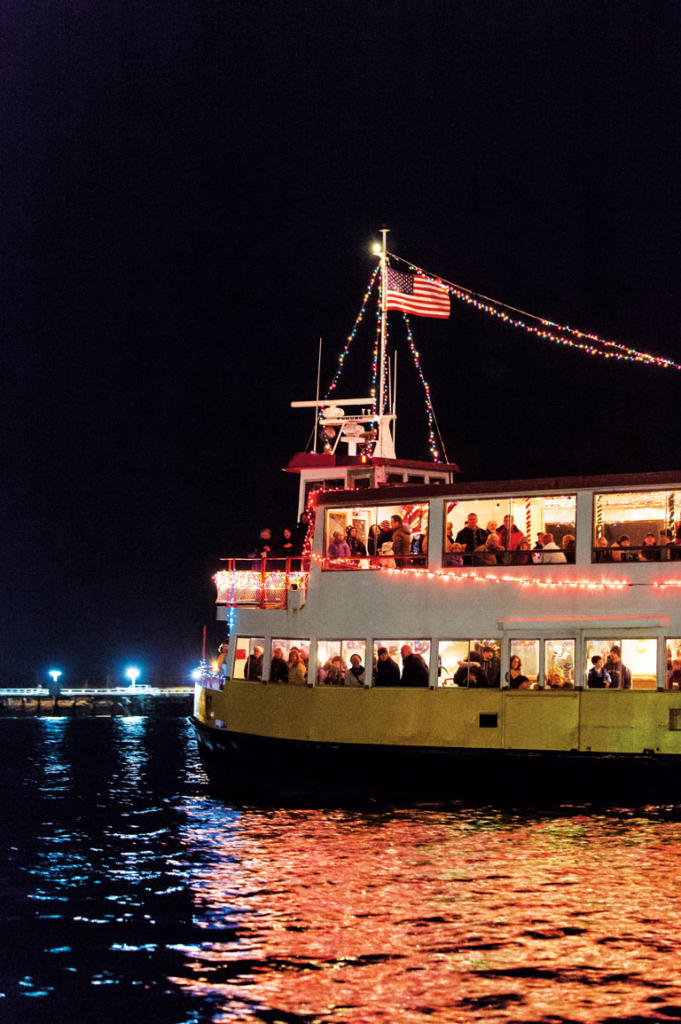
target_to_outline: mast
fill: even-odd
[[[374,455],[387,458],[395,458],[395,451],[394,440],[390,430],[390,423],[393,417],[385,414],[384,397],[385,373],[385,359],[387,332],[387,236],[389,229],[381,228],[382,244],[377,244],[380,261],[381,285],[381,314],[378,393],[376,405],[378,420],[378,435],[374,451]]]

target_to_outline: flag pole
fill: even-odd
[[[313,452],[317,453],[318,424],[319,418],[319,408],[318,406],[319,400],[321,364],[322,346],[322,336],[319,340],[318,365],[317,370],[317,379],[316,398],[317,406],[315,409],[315,416],[314,437]]]
[[[384,418],[385,357],[387,328],[387,236],[389,229],[381,228],[382,244],[380,255],[381,289],[381,320],[379,370],[379,390],[377,398],[377,410],[379,419],[378,454],[383,456],[387,450],[391,449],[392,445],[385,445],[384,432],[389,429],[388,423]]]

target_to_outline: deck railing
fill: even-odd
[[[299,556],[283,558],[226,558],[221,560],[225,567],[217,572],[214,578],[217,588],[217,603],[229,606],[248,605],[264,608],[285,608],[289,606],[291,593],[301,593],[303,601],[307,590],[308,572],[304,567],[304,560]]]

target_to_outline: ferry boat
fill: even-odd
[[[300,477],[298,513],[311,521],[301,557],[226,561],[216,575],[218,619],[228,625],[229,644],[219,672],[204,663],[196,682],[193,721],[203,762],[211,781],[235,793],[397,794],[437,799],[486,794],[520,800],[541,794],[646,801],[681,798],[681,543],[681,472],[461,482],[456,463],[397,459],[394,442],[396,410],[384,354],[389,256],[384,233],[378,268],[383,282],[378,394],[343,402],[317,399],[304,405],[316,408],[325,450],[297,454],[286,468]],[[356,547],[354,555],[344,546],[351,530]]]

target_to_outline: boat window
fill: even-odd
[[[374,506],[361,505],[326,509],[325,518],[325,558],[323,568],[336,570],[394,568],[426,566],[429,506],[427,502]],[[346,542],[351,551],[350,555],[345,553]],[[394,517],[398,517],[401,523],[396,523]]]
[[[539,639],[514,639],[510,641],[509,662],[509,669],[506,674],[506,685],[511,689],[537,689],[539,685],[540,643]]]
[[[233,672],[233,679],[249,679],[253,681],[262,680],[263,655],[265,644],[264,639],[260,637],[238,637],[236,645]]]
[[[666,688],[669,690],[681,690],[681,638],[668,638],[666,644]]]
[[[498,688],[500,680],[500,642],[495,639],[483,639],[479,640],[441,640],[438,646],[438,685],[445,687],[488,687]]]
[[[450,500],[446,504],[443,564],[450,567],[466,565],[554,565],[575,562],[575,548],[576,495],[551,495],[522,497]]]
[[[677,543],[677,519],[681,509],[681,490],[609,492],[594,495],[594,525],[592,562],[627,562],[681,560],[681,543]]]
[[[544,673],[544,685],[551,689],[574,689],[575,643],[574,639],[545,640]]]
[[[273,638],[271,647],[270,682],[285,682],[303,684],[307,679],[307,669],[309,658],[310,643],[309,639]]]
[[[308,508],[308,501],[310,494],[323,490],[335,490],[344,489],[345,485],[345,480],[343,476],[321,480],[308,480],[305,485],[305,494],[304,507]]]
[[[319,640],[317,647],[317,685],[344,685],[346,681],[351,685],[363,685],[366,678],[366,662],[365,658],[366,644],[364,640]],[[347,675],[355,665],[362,668],[364,672],[361,679],[355,674],[358,683],[353,684],[351,680],[347,680]],[[358,666],[355,658],[360,658]]]
[[[429,640],[413,639],[374,640],[373,663],[373,681],[375,686],[408,685],[428,685],[427,674],[429,670],[431,644]],[[387,653],[387,658],[381,653],[384,649]],[[424,665],[426,671],[424,676]]]
[[[611,679],[611,688],[626,689],[657,689],[657,640],[653,638],[622,638],[608,639],[598,638],[586,641],[585,681],[588,686],[588,674],[593,664],[592,659],[596,656],[602,658],[604,667]]]

